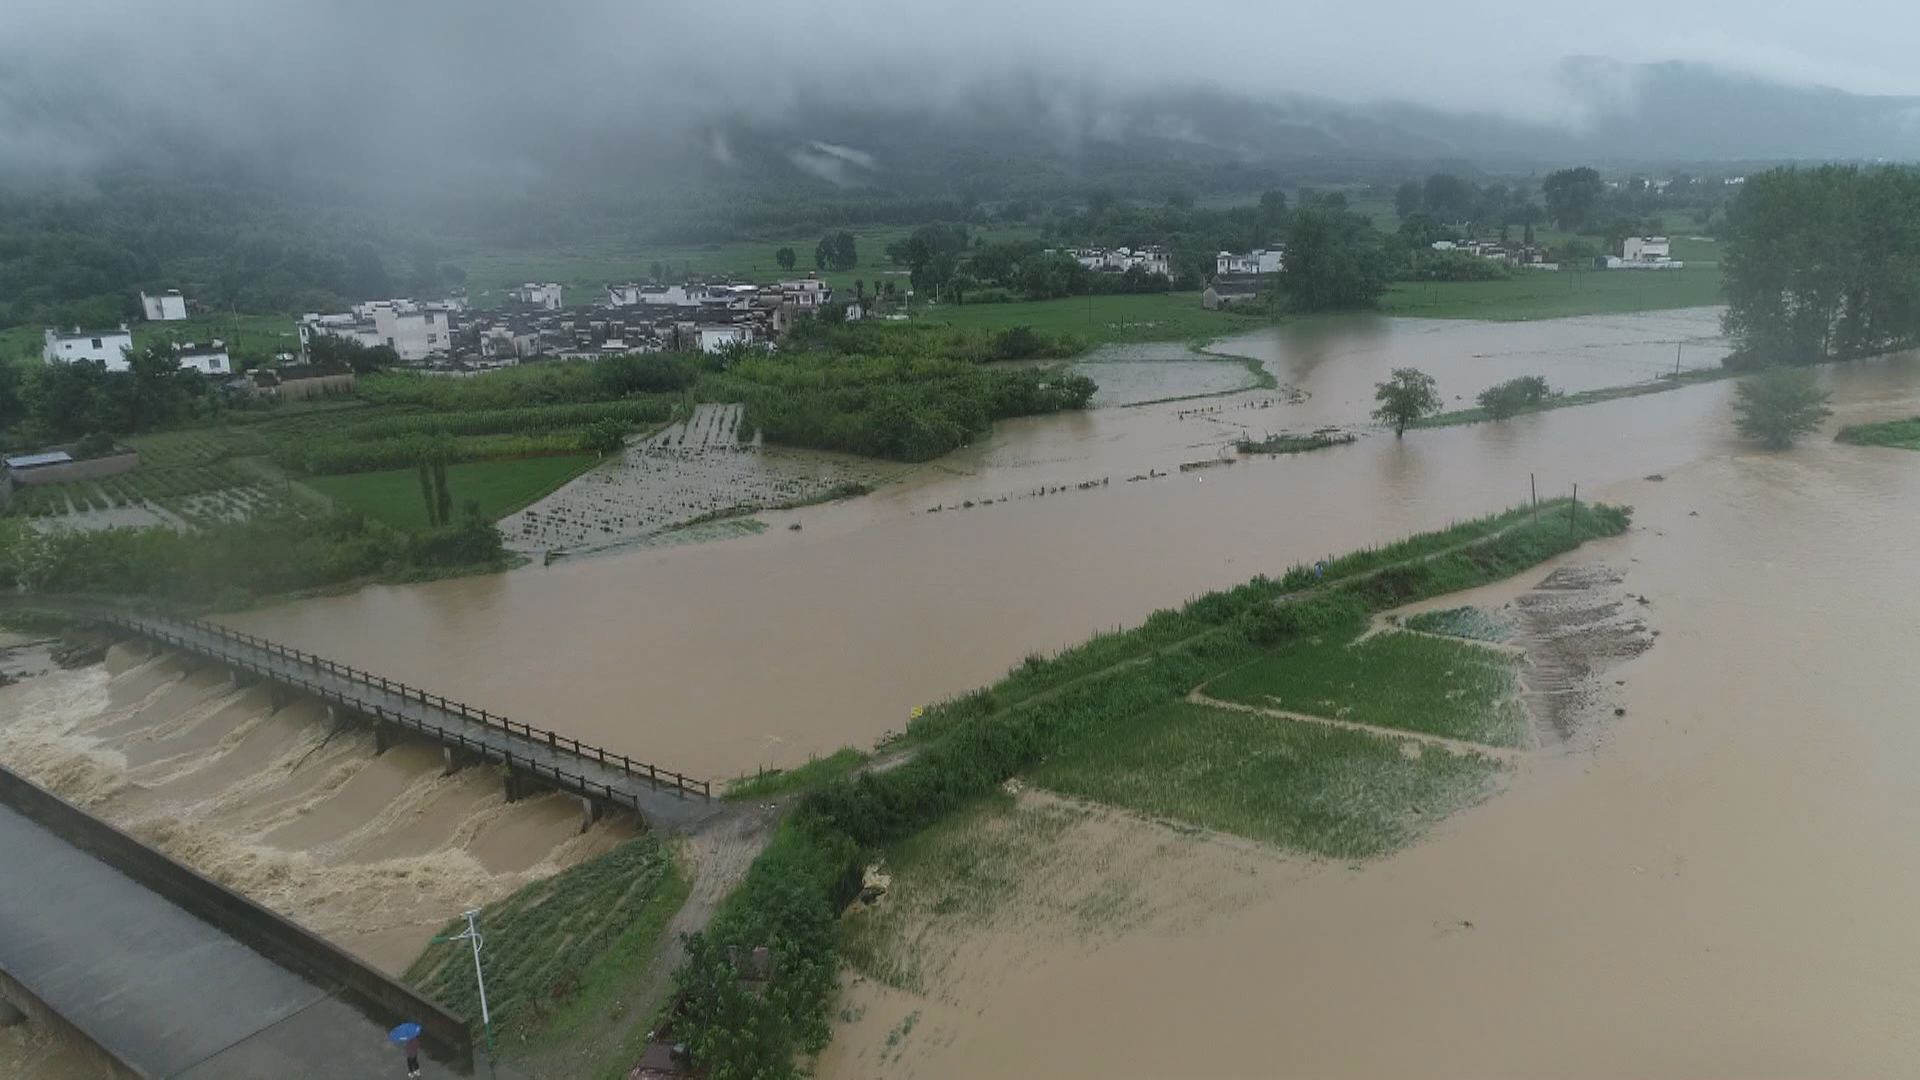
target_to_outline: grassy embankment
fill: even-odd
[[[633,1026],[654,1003],[634,1000],[637,983],[661,952],[666,927],[686,899],[691,885],[666,847],[655,837],[642,837],[485,906],[479,920],[486,937],[484,958],[495,1042],[508,1046],[508,1057],[521,1057],[572,1039],[607,1035],[607,1073],[621,1077],[640,1050]],[[407,971],[404,978],[458,1014],[472,1016],[478,1032],[479,1007],[469,945],[458,941],[431,944]],[[455,920],[440,937],[464,930],[465,920]]]
[[[1683,371],[1676,375],[1663,375],[1652,381],[1600,388],[1568,394],[1554,394],[1535,403],[1517,408],[1512,415],[1518,416],[1672,391],[1688,386],[1736,377],[1742,372],[1726,368],[1702,368]],[[1412,428],[1431,428],[1488,422],[1496,419],[1487,409],[1476,407],[1447,411],[1422,418],[1408,426]]]
[[[1110,634],[1050,658],[1032,657],[995,686],[935,707],[915,721],[901,743],[913,753],[894,768],[829,780],[809,792],[692,949],[680,983],[691,995],[681,1031],[707,1067],[789,1075],[793,1051],[821,1046],[834,985],[836,913],[863,859],[880,850],[899,874],[913,873],[899,856],[918,833],[982,803],[1015,774],[1092,791],[1120,806],[1203,827],[1226,828],[1317,854],[1348,858],[1388,851],[1487,790],[1500,767],[1494,756],[1429,747],[1410,754],[1388,736],[1216,709],[1182,707],[1191,692],[1284,648],[1357,634],[1368,613],[1508,577],[1592,538],[1617,534],[1628,525],[1626,511],[1589,505],[1576,517],[1515,511],[1329,561],[1320,572],[1298,567],[1277,582],[1263,578],[1152,616],[1137,630]],[[726,974],[725,947],[764,944],[783,957],[783,976],[765,997],[750,995]],[[1371,699],[1384,719],[1406,719],[1405,697],[1381,693]]]
[[[1615,314],[1717,305],[1722,302],[1722,273],[1718,266],[1690,267],[1669,271],[1516,271],[1512,277],[1484,282],[1403,282],[1392,285],[1380,306],[1384,314],[1414,317],[1522,321],[1602,314]]]
[[[917,310],[915,321],[992,332],[1023,326],[1047,332],[1072,334],[1092,345],[1169,341],[1204,342],[1218,337],[1255,330],[1272,322],[1270,316],[1207,310],[1201,306],[1199,293],[1163,293],[1153,294],[1079,296],[1062,299],[937,306]]]
[[[1900,448],[1920,451],[1920,416],[1908,419],[1843,427],[1836,437],[1836,441],[1855,445]]]

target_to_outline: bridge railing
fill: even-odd
[[[484,710],[366,671],[204,620],[153,618],[114,614],[102,617],[110,623],[202,655],[210,654],[206,645],[168,627],[181,626],[210,637],[225,647],[213,651],[212,658],[355,709],[366,715],[425,733],[448,745],[480,752],[486,757],[558,781],[564,778],[579,786],[582,793],[598,795],[637,807],[637,799],[617,794],[612,787],[502,747],[494,747],[458,731],[296,676],[232,651],[235,646],[255,650],[273,658],[314,669],[406,701],[414,701],[502,734],[592,761],[680,797],[695,796],[711,800],[711,781],[695,778]]]

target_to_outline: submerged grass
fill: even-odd
[[[653,1004],[627,1000],[627,990],[657,954],[667,924],[686,899],[691,884],[656,837],[641,837],[551,878],[536,882],[485,908],[480,920],[485,933],[488,999],[497,1039],[524,1046],[549,1044],[601,1019]],[[432,944],[406,973],[405,979],[478,1027],[481,1013],[466,942]],[[443,937],[465,927],[462,920],[448,925]]]
[[[1843,427],[1836,437],[1836,441],[1856,445],[1901,448],[1920,451],[1920,416],[1908,419]]]
[[[1416,613],[1404,619],[1401,624],[1410,630],[1478,641],[1501,642],[1509,638],[1515,629],[1512,620],[1472,605]]]
[[[1283,434],[1270,436],[1261,440],[1243,439],[1236,445],[1240,454],[1268,454],[1275,455],[1299,453],[1355,442],[1355,435],[1343,432],[1322,431],[1304,435]]]
[[[1285,645],[1261,660],[1226,675],[1205,687],[1209,696],[1228,701],[1429,734],[1502,747],[1518,747],[1527,744],[1527,719],[1518,699],[1518,658],[1478,645],[1386,630],[1359,641],[1323,638]]]
[[[1491,759],[1427,748],[1416,752],[1388,738],[1181,702],[1116,719],[1101,734],[1051,758],[1032,775],[1035,782],[1058,791],[1328,857],[1353,858],[1378,855],[1409,843],[1437,820],[1484,797],[1501,769]]]

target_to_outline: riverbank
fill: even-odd
[[[1006,884],[988,917],[969,920],[966,907],[927,927],[924,954],[943,961],[936,994],[918,995],[870,978],[853,982],[820,1076],[841,1079],[910,1074],[930,1080],[1019,1072],[1079,1078],[1175,1075],[1694,1075],[1766,1073],[1788,1060],[1851,1075],[1897,1075],[1920,1041],[1902,1018],[1920,999],[1898,976],[1899,959],[1920,935],[1901,913],[1920,876],[1897,805],[1915,735],[1904,719],[1916,678],[1889,653],[1917,602],[1911,517],[1920,510],[1920,477],[1898,456],[1812,442],[1789,454],[1718,451],[1603,490],[1636,506],[1634,530],[1554,564],[1562,570],[1604,566],[1620,577],[1614,601],[1659,637],[1604,676],[1603,732],[1582,750],[1535,752],[1514,770],[1502,795],[1452,817],[1420,844],[1364,865],[1264,854],[1237,842],[1094,812],[1059,824],[1044,804],[1017,804],[1005,822],[1029,840],[986,847],[980,868]],[[1437,604],[1523,612],[1539,572]],[[1184,1033],[1178,1041],[1128,1037],[1149,1025]],[[1559,990],[1579,986],[1578,1008]]]

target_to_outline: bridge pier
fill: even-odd
[[[583,815],[580,832],[584,833],[597,821],[604,816],[604,806],[598,801],[588,796],[580,796],[579,800]]]
[[[258,676],[236,667],[229,670],[229,686],[233,689],[243,689],[255,685],[258,681]]]
[[[287,705],[289,700],[288,690],[277,684],[271,687],[269,695],[270,699],[270,715],[279,711]]]
[[[479,759],[472,752],[451,746],[443,746],[443,776],[451,775],[477,763]]]
[[[0,1029],[17,1026],[25,1022],[28,1018],[25,1012],[4,997],[0,997]]]

